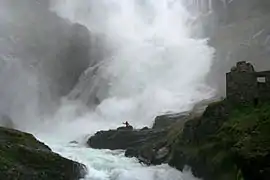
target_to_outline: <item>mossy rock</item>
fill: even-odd
[[[49,147],[42,143],[36,140],[33,135],[14,130],[4,128],[0,127],[0,179],[11,180],[74,180],[82,178],[86,173],[84,165],[78,163],[64,158],[57,154],[52,152]]]
[[[270,104],[263,104],[255,107],[251,106],[240,106],[232,108],[226,105],[225,101],[217,103],[211,104],[202,117],[190,121],[186,123],[182,134],[178,135],[172,147],[171,159],[169,164],[181,170],[187,165],[191,166],[194,174],[207,180],[221,180],[225,179],[236,180],[267,180],[270,176]]]

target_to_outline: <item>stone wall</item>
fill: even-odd
[[[251,102],[257,103],[258,99],[260,101],[270,100],[269,90],[270,92],[270,71],[256,72],[255,71],[253,67],[250,63],[242,62],[238,62],[236,67],[233,67],[230,72],[226,74],[226,80],[227,84],[226,89],[226,95],[229,102],[236,103],[253,103]]]
[[[256,72],[255,74],[257,82],[257,85],[258,97],[261,101],[268,100],[270,99],[270,92],[269,94],[270,88],[270,71],[264,71],[262,72]]]

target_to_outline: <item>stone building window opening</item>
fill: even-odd
[[[260,83],[266,83],[266,77],[257,77],[257,82]]]

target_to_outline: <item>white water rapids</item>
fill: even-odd
[[[119,127],[123,121],[128,121],[137,128],[151,125],[155,116],[168,112],[179,112],[189,110],[199,101],[213,97],[214,93],[204,82],[212,64],[213,54],[213,49],[208,46],[206,40],[192,38],[193,23],[194,17],[185,9],[183,0],[51,0],[50,9],[60,17],[72,23],[79,23],[88,28],[92,36],[98,35],[104,38],[109,53],[96,64],[98,71],[90,77],[92,81],[91,87],[85,85],[87,77],[92,73],[90,67],[73,90],[84,96],[79,96],[76,102],[63,99],[61,108],[53,115],[36,122],[37,115],[33,115],[35,120],[20,128],[34,133],[41,141],[45,141],[53,150],[63,156],[85,164],[89,170],[86,180],[196,180],[189,171],[180,172],[166,165],[146,167],[138,163],[136,159],[125,158],[122,151],[94,150],[84,146],[85,138],[99,130]],[[100,104],[90,110],[82,102],[94,95],[100,100]],[[78,145],[68,143],[74,140],[79,141]]]
[[[48,134],[46,137],[41,139],[46,141],[55,152],[59,153],[63,156],[76,161],[82,163],[87,167],[88,171],[88,175],[83,180],[199,180],[193,177],[188,168],[183,173],[174,169],[165,164],[158,166],[152,166],[148,167],[139,163],[136,159],[132,158],[126,158],[123,151],[97,150],[91,149],[82,145],[69,144],[64,142],[55,141],[55,135],[51,142],[48,138]]]

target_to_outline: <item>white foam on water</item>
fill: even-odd
[[[84,137],[101,129],[115,128],[127,120],[136,127],[151,125],[155,116],[168,112],[179,112],[189,110],[199,101],[213,97],[214,93],[205,83],[205,78],[212,64],[214,50],[208,46],[206,40],[192,38],[189,25],[191,16],[185,9],[180,0],[83,0],[79,1],[69,0],[53,0],[51,4],[52,10],[62,17],[72,22],[83,24],[91,31],[92,35],[102,34],[106,40],[107,45],[112,53],[102,60],[95,77],[95,94],[102,102],[91,112],[84,109],[83,106],[65,101],[57,114],[34,132],[39,136],[43,132],[48,134],[40,137],[48,143],[53,150],[64,156],[83,163],[87,166],[89,173],[86,179],[93,180],[195,180],[189,172],[180,172],[166,165],[147,167],[141,165],[134,159],[125,158],[123,154],[115,151],[95,150],[81,146],[69,146],[68,141]],[[48,137],[53,137],[50,141]]]
[[[68,144],[59,142],[55,143],[55,136],[49,139],[47,134],[45,138],[48,144],[49,144],[53,151],[59,153],[63,156],[67,158],[72,159],[78,162],[82,163],[87,166],[88,171],[88,175],[83,180],[199,180],[196,178],[194,178],[188,169],[182,172],[176,170],[167,165],[153,166],[148,167],[139,163],[135,158],[126,158],[123,151],[97,150],[89,148],[79,144],[74,144],[70,143]]]

